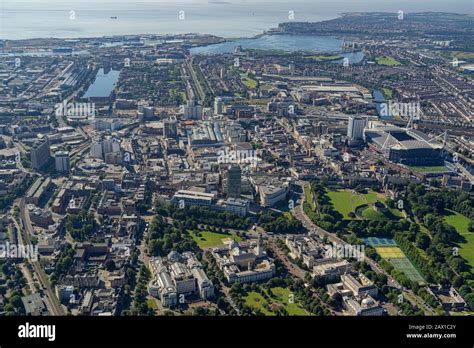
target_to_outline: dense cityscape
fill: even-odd
[[[288,21],[252,39],[229,39],[203,34],[106,36],[96,38],[0,40],[0,312],[2,316],[473,316],[474,310],[474,52],[472,16],[446,13],[347,13],[335,19],[315,23],[292,21],[290,10]],[[313,40],[327,44],[331,50],[311,50]],[[300,45],[296,50],[278,46],[279,41]]]

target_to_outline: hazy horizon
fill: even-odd
[[[121,0],[74,0],[66,2],[62,0],[2,0],[0,7],[0,39],[19,39],[55,37],[62,38],[95,37],[115,35],[160,34],[176,34],[191,33],[212,34],[225,37],[251,37],[276,26],[280,23],[288,21],[288,11],[294,11],[294,21],[309,21],[313,22],[335,18],[343,12],[397,12],[402,9],[405,13],[416,12],[446,12],[472,14],[474,1],[468,0],[457,0],[448,3],[444,0],[403,0],[395,2],[391,0],[293,0],[229,0],[225,1],[191,0],[141,0],[137,1]],[[180,11],[184,11],[185,20],[178,19]],[[70,12],[74,10],[75,20],[70,19]]]

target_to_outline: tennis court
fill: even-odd
[[[375,247],[390,246],[396,246],[396,242],[392,239],[388,238],[370,237],[366,238],[364,238],[364,242],[368,245],[377,248]]]
[[[363,239],[366,244],[374,248],[381,258],[391,263],[394,268],[404,273],[410,280],[415,281],[419,283],[424,283],[424,279],[418,271],[404,253],[397,245],[397,244],[393,239],[387,238],[372,237],[368,237]]]

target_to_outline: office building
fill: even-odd
[[[187,104],[183,106],[183,119],[200,120],[202,117],[202,106],[191,100],[187,102]]]
[[[44,165],[48,163],[50,158],[51,158],[50,147],[48,139],[46,139],[46,140],[35,143],[32,148],[30,153],[30,157],[32,165],[33,168],[37,170],[42,168]]]
[[[218,97],[217,96],[214,100],[214,115],[217,115],[222,114],[223,110],[223,105],[222,98]]]
[[[352,292],[354,296],[363,296],[368,295],[373,296],[377,296],[378,292],[378,288],[374,284],[374,283],[361,273],[354,272],[354,273],[347,274],[341,275],[341,281],[344,287]]]
[[[349,121],[347,135],[351,140],[363,140],[364,134],[364,130],[367,126],[367,122],[368,122],[366,117],[362,117],[350,116]]]
[[[69,152],[65,151],[59,151],[54,154],[55,161],[55,168],[57,172],[64,173],[68,173],[70,169],[70,161]]]
[[[228,169],[227,174],[227,190],[226,188],[227,196],[230,197],[235,198],[239,198],[241,193],[241,171],[240,166],[234,165]]]
[[[176,138],[177,136],[177,120],[175,116],[173,116],[163,121],[164,134],[165,138]]]

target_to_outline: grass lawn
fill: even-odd
[[[289,315],[302,316],[307,316],[309,315],[294,299],[295,303],[290,303],[290,292],[288,289],[280,287],[274,287],[267,294],[273,299],[269,302],[277,305],[284,306]],[[244,298],[245,304],[250,307],[256,310],[260,310],[264,315],[268,316],[272,316],[276,315],[275,312],[264,307],[268,302],[260,293],[252,291],[247,294]]]
[[[357,208],[356,214],[368,220],[381,221],[396,220],[404,217],[403,213],[398,210],[394,208],[392,209],[387,207],[387,210],[383,212],[377,211],[375,210],[373,205],[368,206],[364,205]],[[379,199],[379,201],[384,201],[384,199]]]
[[[364,209],[361,216],[368,220],[373,220],[377,221],[386,220],[390,220],[392,219],[388,216],[380,212],[375,211],[375,209],[371,206],[370,206],[365,209]]]
[[[393,92],[390,88],[382,87],[381,89],[386,99],[391,99],[393,94]]]
[[[256,80],[250,78],[246,75],[244,74],[242,74],[240,75],[242,83],[248,88],[250,89],[254,89],[256,88],[258,83],[257,82]]]
[[[450,170],[445,166],[408,166],[408,168],[414,171],[422,173],[436,173],[449,172]]]
[[[209,248],[218,246],[223,245],[223,239],[230,238],[239,242],[242,239],[233,232],[229,234],[224,234],[213,232],[208,231],[204,231],[200,232],[200,236],[196,235],[193,231],[188,230],[188,232],[201,249]]]
[[[362,195],[354,194],[350,191],[345,190],[343,191],[332,191],[327,193],[335,209],[343,215],[345,219],[349,219],[348,213],[355,212],[355,208],[360,205],[368,203],[363,199]]]
[[[401,65],[401,63],[392,57],[382,56],[377,56],[376,59],[377,64],[387,66],[397,66]]]
[[[402,211],[399,210],[395,208],[390,208],[391,213],[396,217],[401,218],[405,218],[405,216]]]
[[[247,294],[248,295],[244,297],[245,304],[250,307],[256,309],[260,310],[264,315],[269,316],[273,316],[276,314],[264,307],[264,306],[267,302],[264,297],[260,294],[256,292],[252,291]]]
[[[449,215],[445,215],[444,219],[447,223],[455,228],[457,232],[465,238],[466,242],[459,245],[460,248],[459,252],[462,257],[466,260],[471,267],[474,267],[474,232],[468,232],[468,225],[470,221],[468,218],[454,211],[448,210]]]
[[[366,204],[373,204],[378,201],[385,201],[385,197],[382,195],[380,195],[373,191],[370,191],[366,194],[353,193],[352,191],[348,190],[342,190],[338,191],[331,191],[327,193],[335,209],[343,215],[345,219],[349,219],[349,212],[355,212],[357,207]]]
[[[278,287],[274,287],[276,288],[271,288],[271,293],[269,293],[270,296],[276,299],[285,306],[285,308],[289,315],[294,315],[305,316],[309,315],[296,301],[295,299],[292,300],[296,303],[290,303],[290,291],[286,288]]]

